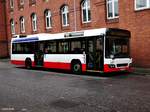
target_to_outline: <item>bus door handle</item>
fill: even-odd
[[[44,54],[44,58],[46,58],[46,54]]]

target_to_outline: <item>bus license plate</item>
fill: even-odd
[[[125,68],[122,68],[119,70],[124,71],[125,71]]]

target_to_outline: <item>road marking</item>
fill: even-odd
[[[1,108],[2,111],[14,111],[16,109],[12,108]]]
[[[12,111],[10,112],[15,111],[15,108],[8,108],[4,107],[6,108],[1,108],[0,110],[3,111],[7,111],[5,112],[10,111]],[[23,112],[27,112],[27,109],[26,108],[22,108],[21,111]]]
[[[26,108],[22,108],[24,109],[22,109],[20,110],[24,112],[28,110]]]

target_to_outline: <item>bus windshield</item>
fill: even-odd
[[[115,37],[111,38],[113,37],[110,37],[106,38],[106,51],[105,49],[106,53],[106,58],[129,58],[129,38],[123,38]]]

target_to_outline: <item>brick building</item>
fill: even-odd
[[[5,5],[4,1],[1,0],[0,3],[0,16],[1,14],[0,21],[0,57],[4,57],[8,56],[8,50],[7,45],[8,47],[7,42],[7,37],[6,22],[6,18],[5,13],[6,15]]]
[[[0,46],[5,43],[6,39],[8,39],[8,46],[9,46],[12,35],[17,34],[32,34],[44,32],[49,33],[53,33],[73,31],[86,29],[90,29],[108,27],[123,28],[131,31],[131,44],[130,42],[131,50],[131,55],[133,58],[133,62],[135,66],[144,67],[150,67],[150,53],[149,49],[150,41],[150,0],[128,0],[130,1],[124,0],[1,0],[0,9],[3,8],[0,12],[2,16],[0,23],[1,24],[0,29]],[[7,48],[2,50],[5,54]],[[4,25],[5,21],[7,23]]]

